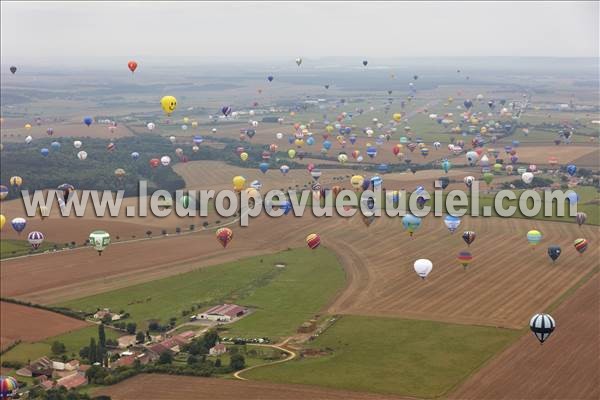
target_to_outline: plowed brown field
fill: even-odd
[[[331,400],[364,400],[387,399],[401,399],[397,397],[337,390],[301,385],[289,385],[247,381],[241,381],[221,379],[163,375],[151,374],[153,375],[140,375],[112,386],[99,389],[93,392],[95,396],[104,395],[110,396],[114,400],[136,400],[141,399],[164,400],[198,400],[202,399],[221,400],[241,399],[250,400],[304,400],[308,399]]]
[[[251,220],[248,228],[233,226],[234,240],[226,250],[222,249],[211,231],[112,245],[99,258],[91,248],[4,261],[1,268],[2,294],[44,303],[58,302],[183,272],[261,253],[273,253],[287,248],[305,246],[304,239],[309,232],[320,232],[322,243],[338,254],[347,272],[348,286],[331,305],[328,312],[367,315],[392,316],[522,328],[532,313],[547,306],[576,282],[593,267],[599,256],[597,228],[564,223],[492,218],[464,218],[459,232],[450,235],[441,218],[427,217],[412,239],[402,230],[401,219],[382,217],[367,228],[357,216],[350,218],[317,218],[310,216],[295,218],[291,216],[275,219],[264,216]],[[467,247],[459,236],[463,228],[475,230],[478,236],[470,249],[474,256],[474,261],[466,272],[456,260],[456,254]],[[419,258],[430,258],[435,266],[427,280],[421,281],[413,271],[413,262]],[[543,242],[534,248],[528,245],[525,236],[534,226],[545,234]],[[546,245],[557,244],[563,246],[563,254],[554,266],[546,254]],[[571,245],[576,237],[586,237],[590,242],[588,251],[580,256]]]
[[[41,340],[67,332],[80,329],[90,325],[83,321],[40,309],[6,302],[0,302],[0,349],[4,349],[12,343],[18,340],[29,342],[33,342]]]
[[[530,332],[518,341],[473,376],[449,398],[463,399],[600,399],[600,351],[597,340],[600,336],[600,279],[597,273],[587,284],[578,290],[552,314],[556,321],[556,329],[550,339],[541,346]]]

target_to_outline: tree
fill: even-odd
[[[230,367],[234,370],[239,370],[244,369],[245,365],[245,359],[243,355],[239,354],[236,354],[231,356],[230,361]]]
[[[57,341],[54,341],[51,346],[51,350],[53,354],[57,355],[65,353],[66,349],[65,345],[61,342]]]
[[[208,350],[216,345],[217,342],[219,342],[219,336],[217,332],[212,330],[206,333],[203,338],[204,343],[204,347]]]
[[[221,367],[222,363],[220,358],[218,358],[215,362],[215,367]]]
[[[170,352],[166,351],[160,355],[158,360],[158,364],[171,364],[173,360],[172,354]]]
[[[198,358],[194,355],[190,355],[187,359],[187,364],[189,365],[193,365],[198,363]]]
[[[97,353],[96,342],[94,338],[90,338],[90,343],[88,348],[89,352],[87,357],[91,365],[97,361],[96,356]]]
[[[98,344],[100,348],[104,349],[106,346],[106,336],[105,332],[104,325],[102,322],[98,327]]]
[[[135,334],[137,326],[136,323],[132,322],[128,323],[127,322],[126,329],[129,334]]]
[[[145,340],[146,336],[144,332],[142,331],[138,331],[136,335],[136,339],[137,343],[143,343]]]

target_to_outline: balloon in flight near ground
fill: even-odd
[[[462,237],[462,238],[468,246],[473,243],[476,237],[476,233],[473,231],[464,231]]]
[[[8,195],[9,194],[9,190],[8,187],[4,186],[5,185],[0,185],[0,200],[4,200]]]
[[[460,217],[453,216],[451,215],[447,215],[444,219],[444,223],[448,229],[451,233],[454,233],[460,225],[461,221]]]
[[[577,168],[574,164],[571,164],[566,167],[567,172],[570,176],[574,176],[576,174]]]
[[[402,222],[404,229],[410,234],[408,235],[412,237],[415,231],[419,229],[421,225],[421,218],[415,216],[411,214],[408,214],[403,217],[402,218]]]
[[[553,245],[548,247],[548,255],[552,260],[554,262],[558,259],[561,253],[561,249],[560,246]]]
[[[321,242],[321,239],[319,235],[315,233],[311,233],[305,238],[308,247],[313,250],[320,246]]]
[[[530,329],[534,334],[542,345],[550,336],[555,329],[556,326],[554,318],[548,314],[535,314],[530,321]]]
[[[468,251],[462,251],[458,253],[457,258],[457,259],[464,269],[466,269],[471,262],[473,258],[472,254]]]
[[[2,230],[6,222],[6,217],[4,215],[0,214],[0,231]]]
[[[84,124],[88,126],[89,127],[93,122],[93,118],[88,116],[83,119]]]
[[[530,230],[527,234],[527,239],[529,243],[529,244],[534,246],[536,245],[542,240],[543,236],[541,232],[537,230]]]
[[[43,242],[45,237],[41,232],[37,231],[33,231],[28,234],[28,238],[27,239],[29,243],[34,250],[38,249]]]
[[[216,238],[219,243],[224,247],[222,248],[226,248],[227,246],[231,241],[233,237],[233,233],[231,229],[227,228],[221,228],[216,231]]]
[[[587,249],[588,245],[588,241],[584,238],[579,238],[575,240],[573,244],[576,250],[581,254],[583,254]]]
[[[421,279],[425,279],[430,273],[432,269],[433,265],[431,261],[427,259],[419,259],[414,262],[414,269],[417,274]]]
[[[529,172],[524,172],[521,177],[522,181],[526,184],[531,184],[534,178],[534,177],[533,173]]]
[[[167,116],[171,115],[175,110],[177,106],[177,101],[175,97],[173,96],[168,95],[163,97],[162,97],[160,102],[163,110]]]
[[[102,253],[111,242],[110,234],[108,232],[100,230],[90,232],[89,238],[89,242],[92,247],[97,251],[99,256],[102,254]]]
[[[0,376],[0,399],[4,400],[6,399],[10,399],[14,397],[16,398],[17,392],[19,388],[19,385],[16,379],[10,376]]]
[[[577,212],[576,217],[576,221],[579,226],[581,226],[586,222],[587,218],[587,214],[583,212]]]
[[[25,229],[27,222],[24,218],[18,217],[11,220],[11,224],[14,230],[19,234]]]

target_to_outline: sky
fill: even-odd
[[[297,57],[318,58],[333,56],[355,56],[363,58],[494,56],[599,57],[599,2],[427,2],[202,2],[11,2],[2,0],[1,5],[1,64],[35,63],[81,65],[106,62],[118,57],[131,58],[149,57],[165,60],[188,57],[209,62],[223,59],[238,60],[283,60]]]

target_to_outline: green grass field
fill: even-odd
[[[91,337],[93,337],[98,341],[98,326],[91,326],[46,339],[42,341],[34,343],[21,343],[16,346],[1,356],[0,357],[1,361],[18,361],[24,363],[31,361],[44,356],[52,356],[53,359],[59,359],[61,355],[52,355],[51,346],[54,341],[58,341],[64,343],[66,347],[66,352],[64,353],[69,359],[74,358],[79,358],[79,350],[83,347],[88,345]],[[107,328],[105,330],[107,340],[110,338],[115,339],[123,334]]]
[[[2,239],[0,242],[0,259],[30,254],[30,252],[32,249],[30,244],[25,240],[18,240]],[[48,250],[52,248],[54,244],[52,243],[44,243],[34,252],[39,253]]]
[[[317,385],[340,389],[430,398],[442,396],[470,375],[474,370],[520,335],[521,331],[484,327],[447,324],[437,322],[369,317],[344,316],[309,346],[313,348],[332,349],[331,355],[294,360],[286,363],[258,368],[243,374],[245,378],[278,382]]]
[[[189,321],[189,316],[182,316],[182,311],[197,307],[194,313],[198,313],[204,308],[226,302],[236,303],[256,309],[253,313],[232,325],[228,334],[277,337],[292,333],[301,323],[310,318],[322,308],[344,284],[344,273],[335,255],[324,247],[313,251],[306,249],[295,249],[272,255],[254,257],[226,264],[204,268],[191,272],[60,304],[59,306],[78,310],[93,311],[100,307],[108,307],[114,310],[124,310],[130,313],[130,319],[138,324],[138,329],[144,328],[150,319],[157,319],[166,324],[171,317],[176,317],[178,323]],[[274,267],[276,263],[287,264],[285,268]]]

